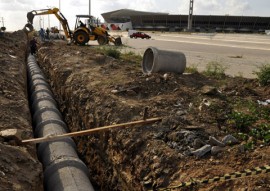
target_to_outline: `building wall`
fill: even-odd
[[[262,17],[240,16],[216,16],[194,15],[193,20],[193,31],[206,31],[229,32],[263,32],[270,29],[270,17]],[[137,16],[131,16],[131,21],[134,29],[147,30],[152,29],[152,30],[175,31],[184,31],[187,27],[188,19],[188,15],[162,15],[156,16],[141,15]]]
[[[160,13],[142,12],[134,10],[122,9],[102,14],[106,22],[111,23],[118,23],[118,25],[125,23],[130,22],[132,23],[132,27],[127,27],[131,29],[131,28],[141,30],[176,31],[183,31],[187,29],[188,23],[188,15],[170,15],[167,13]],[[246,16],[214,15],[193,15],[193,22],[192,26],[194,31],[227,32],[263,32],[266,30],[270,30],[270,17],[260,17]]]

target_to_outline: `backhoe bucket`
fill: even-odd
[[[118,38],[115,38],[114,42],[115,46],[121,46],[122,44],[121,38],[120,37],[116,37]]]
[[[33,24],[33,20],[35,16],[32,12],[28,12],[27,14],[27,18],[29,23]]]

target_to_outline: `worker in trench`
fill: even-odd
[[[30,43],[30,47],[31,55],[35,55],[37,52],[37,44],[39,44],[34,36],[33,38],[30,42],[29,45]]]

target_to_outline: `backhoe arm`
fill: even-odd
[[[33,11],[27,13],[27,15],[28,23],[33,24],[33,20],[36,15],[43,15],[54,14],[56,17],[60,22],[63,28],[65,35],[67,39],[71,39],[73,38],[72,33],[70,29],[67,21],[63,14],[61,12],[60,13],[58,8],[54,8],[52,9],[33,10]]]

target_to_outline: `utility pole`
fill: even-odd
[[[39,25],[41,29],[42,27],[42,19],[40,15],[39,17]]]
[[[89,0],[89,17],[91,14],[91,0]]]
[[[48,15],[48,27],[50,30],[50,15]]]
[[[61,0],[59,0],[59,10],[61,13],[60,9],[61,11]],[[59,32],[61,29],[61,22],[59,20]]]
[[[1,17],[2,23],[3,28],[4,26],[4,17]]]
[[[193,15],[193,10],[194,0],[190,0],[189,12],[188,21],[188,31],[191,31],[192,29]]]

